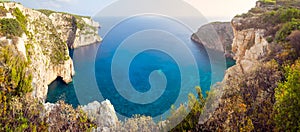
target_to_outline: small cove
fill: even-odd
[[[130,81],[136,90],[140,92],[145,92],[149,90],[151,86],[149,82],[149,76],[154,69],[165,74],[168,80],[168,84],[166,90],[163,95],[166,98],[161,98],[149,105],[140,105],[129,102],[125,99],[114,89],[114,85],[111,79],[111,63],[115,50],[119,43],[117,42],[122,42],[122,37],[126,37],[125,31],[119,31],[123,29],[116,29],[119,33],[112,31],[113,35],[109,36],[109,33],[103,40],[102,44],[96,44],[75,49],[71,54],[73,59],[76,73],[73,79],[73,82],[67,85],[59,78],[48,86],[49,88],[46,102],[51,102],[53,103],[59,100],[64,100],[66,103],[71,104],[76,108],[79,104],[84,105],[95,100],[102,101],[105,99],[109,99],[114,106],[116,111],[123,116],[129,117],[134,114],[143,114],[155,117],[164,113],[175,101],[178,97],[178,88],[180,88],[180,84],[183,80],[180,79],[180,72],[178,66],[172,57],[156,50],[147,50],[137,55],[132,61],[128,72]],[[221,61],[216,60],[210,61],[206,49],[199,44],[197,44],[190,40],[190,35],[193,33],[179,27],[175,30],[169,29],[174,32],[179,32],[175,36],[183,40],[192,53],[196,61],[200,77],[200,83],[203,93],[209,90],[212,84],[223,79],[224,73]],[[173,38],[166,35],[163,39],[158,38],[164,34],[150,36],[146,33],[142,34],[138,34],[138,39],[132,39],[132,41],[128,41],[128,43],[138,43],[150,45],[152,43],[166,43],[170,45],[175,42],[169,40]],[[165,23],[159,18],[152,18],[142,17],[123,23],[127,27],[135,27],[135,22],[153,23],[157,25],[160,23]],[[191,76],[185,83],[188,90],[182,91],[186,94],[191,93],[195,93],[194,86],[195,78]],[[212,83],[212,72],[211,65],[214,65],[217,69],[214,74],[214,80]],[[235,61],[228,59],[227,62],[227,67],[234,65]],[[221,56],[224,54],[213,51],[209,51],[215,53],[214,56]],[[116,81],[124,81],[124,77],[119,77]],[[185,97],[181,99],[182,103],[186,102],[187,98]],[[170,24],[175,24],[170,27],[178,27],[175,23],[170,22]],[[163,28],[167,25],[162,24],[158,28]],[[181,54],[179,50],[177,54]],[[156,25],[152,28],[157,28]],[[122,30],[129,30],[126,28]],[[117,34],[118,37],[113,36]],[[180,104],[174,104],[177,106]]]

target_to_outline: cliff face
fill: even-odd
[[[72,15],[60,13],[54,13],[48,16],[38,11],[27,8],[19,4],[12,2],[7,2],[5,3],[0,3],[2,14],[1,19],[16,20],[21,26],[24,33],[19,36],[15,36],[11,37],[6,34],[1,35],[0,41],[6,43],[6,45],[15,47],[19,54],[22,54],[26,59],[29,64],[26,71],[32,74],[32,82],[33,90],[32,95],[37,98],[45,101],[48,89],[48,85],[58,77],[60,77],[67,83],[72,82],[72,76],[75,74],[72,60],[69,55],[68,45],[73,48],[101,41],[100,38],[97,34],[97,29],[98,25],[90,19],[85,19],[78,17],[83,26],[81,26],[82,30],[76,30],[77,26],[73,23],[76,18]],[[85,44],[81,42],[85,40]]]
[[[200,44],[202,44],[207,48],[216,50],[222,52],[224,52],[226,56],[231,56],[231,51],[232,47],[231,46],[233,38],[233,31],[230,22],[215,22],[203,26],[199,28],[197,32],[192,35],[191,39],[196,42]],[[217,42],[219,42],[223,45],[216,45]],[[215,34],[219,36],[212,36],[210,35]],[[211,40],[213,40],[216,42],[211,42]],[[214,38],[215,39],[210,39],[210,38]]]
[[[237,65],[240,65],[243,69],[245,71],[251,70],[249,69],[254,66],[261,61],[265,59],[270,51],[270,46],[265,37],[264,38],[265,30],[263,29],[255,29],[253,28],[241,30],[237,30],[236,27],[240,24],[238,20],[240,19],[236,18],[232,20],[232,25],[234,33],[234,37],[232,45],[232,50],[235,55],[234,58],[237,62]]]
[[[96,22],[89,18],[85,17],[73,16],[69,14],[63,13],[51,13],[49,16],[53,24],[57,29],[57,31],[60,35],[60,36],[63,40],[67,40],[66,42],[69,47],[72,48],[76,48],[100,42],[102,39],[98,34],[98,28],[100,28],[100,24]]]
[[[252,14],[248,16],[237,16],[233,18],[231,23],[234,35],[232,43],[232,50],[236,64],[227,70],[223,81],[218,85],[223,91],[223,93],[218,92],[218,90],[211,91],[219,96],[219,103],[217,108],[210,116],[207,121],[200,125],[199,129],[212,131],[216,131],[220,130],[225,131],[239,131],[243,130],[250,131],[255,130],[268,131],[273,129],[274,125],[270,122],[272,118],[271,114],[273,110],[273,104],[275,103],[274,94],[274,90],[277,86],[277,84],[281,79],[281,72],[279,71],[278,64],[275,60],[269,61],[276,57],[269,55],[274,52],[272,48],[274,44],[267,41],[267,30],[273,27],[262,27],[257,20],[261,15],[275,8],[270,5],[266,8],[260,5],[256,9],[262,12]]]

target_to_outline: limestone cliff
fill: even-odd
[[[232,56],[231,49],[232,49],[231,46],[233,38],[233,31],[230,22],[214,22],[205,25],[199,28],[198,31],[191,36],[191,39],[196,42],[204,45],[204,47],[222,52],[224,52],[226,56]],[[219,44],[218,42],[218,40],[222,45],[216,45]],[[212,36],[213,34],[218,35],[216,36]],[[214,40],[214,42],[212,42],[210,41]]]
[[[63,40],[67,40],[66,42],[69,47],[72,48],[76,48],[82,46],[84,46],[100,42],[102,39],[98,34],[98,28],[100,28],[100,24],[94,21],[90,18],[86,17],[75,16],[70,14],[64,13],[58,13],[52,12],[54,13],[48,14],[53,24],[57,29],[57,31],[60,35],[60,36]],[[45,10],[41,10],[39,11],[45,12]]]
[[[247,71],[261,61],[264,60],[268,53],[271,52],[269,44],[264,36],[265,30],[263,29],[255,29],[253,28],[241,30],[240,31],[235,29],[236,25],[240,23],[238,21],[236,18],[232,20],[232,24],[234,29],[234,37],[232,45],[232,50],[235,54],[234,58],[237,62],[237,65],[239,65],[244,69],[242,70]]]
[[[264,23],[261,18],[264,18],[268,12],[270,12],[274,9],[276,9],[276,5],[263,5],[265,4],[257,1],[257,6],[251,10],[246,14],[238,16],[232,19],[231,23],[234,35],[232,46],[232,51],[237,64],[227,70],[223,81],[217,85],[224,92],[219,92],[220,89],[211,91],[217,95],[218,95],[218,105],[215,111],[209,115],[208,120],[202,123],[199,128],[200,130],[216,131],[220,130],[225,131],[253,131],[251,130],[268,131],[273,130],[274,125],[271,121],[272,119],[271,115],[275,101],[274,96],[274,90],[277,86],[277,83],[281,80],[282,76],[277,62],[275,61],[276,57],[273,53],[279,54],[282,50],[274,51],[274,46],[279,45],[274,42],[268,42],[267,39],[275,37],[268,33],[275,27],[268,23]],[[208,109],[211,106],[207,106]]]
[[[9,34],[2,33],[0,37],[0,41],[6,45],[14,47],[18,51],[18,53],[23,55],[29,64],[27,68],[27,72],[32,74],[32,82],[33,90],[32,95],[37,98],[45,101],[48,89],[48,85],[58,77],[60,77],[67,83],[72,82],[72,76],[75,74],[74,69],[73,62],[69,55],[68,43],[71,48],[75,48],[81,46],[97,42],[101,40],[97,34],[99,25],[90,19],[76,16],[77,18],[69,14],[61,13],[54,13],[48,16],[39,11],[24,7],[23,5],[13,2],[5,2],[0,4],[1,10],[0,20],[4,22],[12,22],[16,21],[18,25],[16,25],[22,29],[17,30],[6,29],[6,23],[3,22],[1,31],[6,30]],[[73,24],[75,20],[81,22],[81,29],[76,30],[77,26]],[[23,34],[17,35],[15,34],[19,32]],[[22,30],[22,32],[18,31]]]

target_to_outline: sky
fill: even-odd
[[[181,0],[187,3],[195,9],[197,10],[209,20],[207,21],[230,21],[235,15],[244,13],[253,7],[254,7],[257,0]],[[37,9],[49,9],[57,11],[67,12],[80,15],[91,16],[95,15],[98,12],[122,0],[14,0],[23,4],[24,6]],[[156,0],[156,6],[163,1],[168,1],[168,0]],[[172,8],[171,4],[169,4],[167,8]],[[181,13],[179,9],[179,11],[173,13]],[[168,3],[175,1],[169,0],[170,2]],[[139,1],[144,1],[142,0],[136,0]],[[142,8],[147,8],[145,7],[139,7]],[[134,8],[134,4],[132,4]]]

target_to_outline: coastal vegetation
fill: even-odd
[[[20,37],[24,32],[27,33],[26,24],[27,26],[27,19],[22,13],[19,8],[15,8],[13,12],[13,14],[16,18],[17,19],[9,18],[5,18],[0,20],[0,31],[2,36],[6,36],[10,38],[15,36]],[[2,7],[0,12],[1,12],[0,14],[4,14],[8,12],[7,10]]]
[[[300,15],[299,2],[295,1],[285,1],[265,0],[261,0],[262,4],[258,7],[252,8],[249,12],[242,15],[235,16],[239,20],[239,24],[234,25],[236,30],[241,32],[245,31],[246,33],[255,30],[261,29],[265,30],[264,36],[270,45],[270,51],[258,65],[248,70],[244,73],[240,73],[236,75],[237,77],[228,78],[224,86],[224,93],[221,99],[225,101],[219,107],[208,121],[203,124],[197,124],[196,127],[188,128],[179,124],[174,131],[217,131],[221,130],[232,131],[299,131],[300,127],[299,122],[299,114],[298,109],[300,109],[299,102],[300,86],[299,77],[300,37]],[[200,112],[195,116],[199,119]],[[178,108],[178,111],[182,111],[182,108]],[[187,120],[192,120],[187,117]]]
[[[299,105],[300,99],[300,59],[297,59],[294,64],[285,66],[284,69],[284,74],[285,80],[279,83],[278,86],[275,90],[275,96],[276,102],[274,106],[274,118],[276,125],[276,130],[279,131],[299,131],[300,129],[300,124],[299,119],[300,121],[300,113],[299,108],[300,110],[300,103]]]
[[[91,19],[91,17],[87,16],[74,15],[72,14],[72,16],[74,16],[76,21],[76,25],[78,29],[83,30],[85,26],[89,26],[90,25],[86,25],[83,21],[82,18],[86,18]],[[38,9],[38,11],[39,11],[46,15],[47,16],[49,16],[53,13],[60,13],[68,15],[71,15],[71,14],[63,12],[56,12],[51,10],[43,9]],[[68,20],[71,21],[73,20]]]
[[[1,43],[0,48],[1,52],[0,53],[0,131],[46,131],[50,130],[57,131],[64,131],[68,130],[73,131],[82,131],[91,130],[95,125],[92,121],[88,119],[86,113],[82,112],[80,108],[75,109],[70,105],[61,102],[50,111],[49,114],[43,115],[41,114],[45,114],[45,109],[42,103],[30,96],[32,89],[32,74],[27,67],[28,67],[29,61],[26,61],[24,56],[19,53],[15,49],[13,45],[9,45],[6,43]]]
[[[187,106],[183,105],[176,109],[173,105],[171,108],[171,114],[168,118],[167,120],[169,121],[165,127],[165,129],[168,129],[172,131],[176,131],[191,130],[196,128],[199,122],[199,117],[201,114],[203,110],[204,105],[205,107],[206,100],[202,94],[201,88],[198,86],[194,88],[197,92],[197,96],[191,93],[188,96],[188,104]],[[177,124],[176,127],[172,128],[170,127],[173,126],[175,125],[173,124]],[[187,117],[182,117],[182,116],[186,116]],[[180,121],[180,122],[178,121],[179,119]]]
[[[22,12],[21,12],[19,8],[15,8],[12,13],[16,18],[16,19],[19,23],[23,31],[27,34],[29,34],[26,32],[28,32],[26,27],[27,23],[27,19],[26,16],[24,16]]]
[[[23,33],[24,32],[22,28],[20,23],[15,19],[12,19],[8,18],[10,19],[3,18],[5,19],[1,19],[0,22],[0,29],[1,35],[3,35],[4,37],[4,35],[10,38],[14,36],[16,36],[20,37]]]
[[[259,0],[259,1],[264,3],[265,4],[276,4],[276,0]]]

